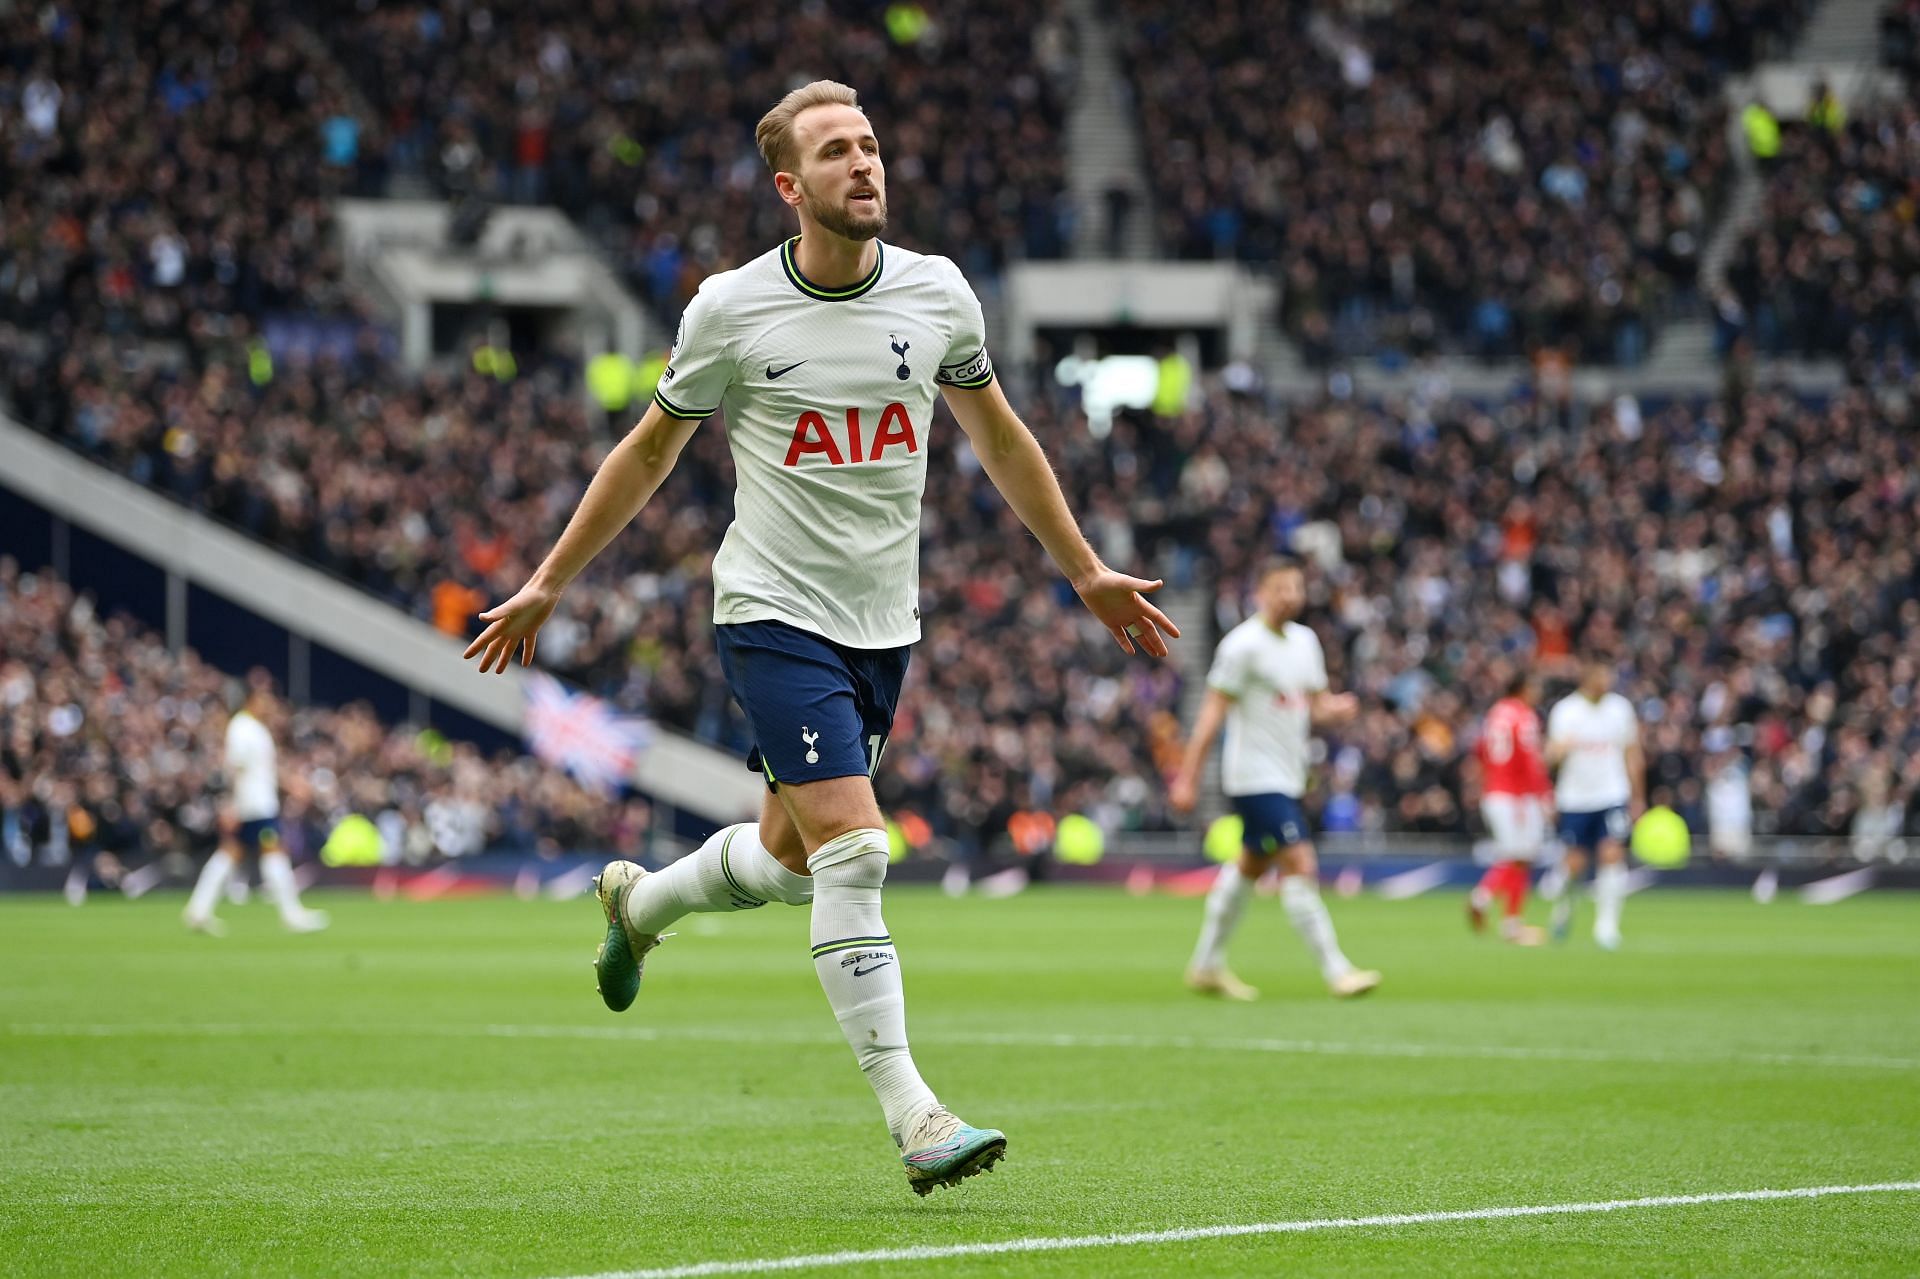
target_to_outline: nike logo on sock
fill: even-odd
[[[767,369],[767,377],[771,380],[776,380],[807,362],[803,360],[776,371],[770,364]]]
[[[869,967],[863,968],[856,966],[853,970],[853,976],[858,977],[863,976],[889,965],[893,961],[889,960],[884,960]]]

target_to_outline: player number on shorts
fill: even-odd
[[[877,767],[884,749],[883,735],[875,734],[869,736],[869,773],[870,777],[877,775]]]

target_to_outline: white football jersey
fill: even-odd
[[[237,818],[243,822],[276,818],[279,812],[276,749],[268,728],[252,714],[241,710],[232,716],[227,727],[225,741],[225,769]]]
[[[1638,722],[1631,704],[1625,697],[1612,691],[1594,703],[1577,691],[1558,702],[1550,713],[1547,730],[1548,745],[1567,747],[1556,778],[1555,801],[1560,812],[1588,813],[1627,805],[1633,795],[1624,752],[1638,740]]]
[[[979,300],[951,261],[878,243],[873,273],[856,285],[831,291],[802,277],[794,256],[797,237],[749,263],[706,280],[689,306],[655,399],[666,413],[694,421],[723,408],[737,477],[735,514],[714,563],[716,624],[778,620],[858,649],[892,648],[918,640],[918,553],[929,431],[938,386],[984,387],[992,381]]]
[[[1298,799],[1305,794],[1310,763],[1311,695],[1328,687],[1323,650],[1316,634],[1306,625],[1290,621],[1277,633],[1258,614],[1230,630],[1218,647],[1206,682],[1233,700],[1226,721],[1222,787],[1228,796],[1282,793]]]

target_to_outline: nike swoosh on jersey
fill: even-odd
[[[808,360],[803,360],[776,371],[770,364],[767,369],[767,377],[771,380],[776,380],[804,364]]]

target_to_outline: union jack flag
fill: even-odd
[[[601,699],[570,689],[558,679],[542,672],[532,672],[525,678],[525,736],[534,755],[546,762],[563,768],[582,784],[608,794],[631,778],[637,760],[651,743],[651,726],[645,719],[617,714]]]

